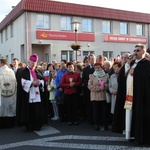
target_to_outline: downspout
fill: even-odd
[[[28,56],[29,44],[28,31],[28,13],[26,10],[25,15],[25,53],[24,51],[25,61],[27,65]]]

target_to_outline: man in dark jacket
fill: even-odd
[[[93,115],[92,104],[90,100],[90,89],[89,91],[88,86],[89,74],[93,74],[94,70],[94,66],[93,68],[95,61],[96,63],[96,58],[94,54],[92,54],[88,56],[89,63],[90,64],[83,69],[82,79],[83,83],[84,95],[85,104],[84,107],[85,105],[85,110],[86,110],[90,125],[91,124],[93,124]]]
[[[150,62],[144,58],[145,56],[146,50],[145,45],[141,44],[139,44],[135,46],[134,54],[135,52],[136,56],[136,60],[131,62],[131,64],[128,72],[127,69],[124,75],[122,71],[122,76],[120,76],[120,79],[119,84],[123,84],[123,89],[122,93],[118,91],[114,117],[112,130],[115,132],[122,133],[123,129],[124,122],[125,120],[125,129],[126,139],[130,139],[132,138],[139,144],[150,144],[150,114],[150,99],[149,101],[150,93],[149,95],[150,87],[149,82],[148,82],[150,78]]]

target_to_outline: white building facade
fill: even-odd
[[[75,60],[76,53],[72,50],[70,45],[75,42],[75,33],[73,27],[72,22],[76,20],[81,23],[78,30],[77,34],[77,38],[81,45],[81,49],[77,53],[77,60],[82,61],[84,57],[93,52],[96,55],[103,55],[109,58],[115,58],[125,52],[133,53],[134,47],[137,43],[144,43],[148,48],[150,44],[149,37],[150,19],[150,15],[148,14],[132,12],[105,8],[90,6],[74,4],[52,1],[28,0],[24,1],[22,0],[7,16],[0,24],[0,57],[3,57],[7,59],[10,64],[13,58],[18,58],[22,62],[26,62],[31,54],[35,53],[39,55],[39,61],[51,62],[53,60],[57,60],[59,63],[61,59],[65,59],[69,61]]]

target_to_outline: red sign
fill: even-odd
[[[75,33],[73,32],[64,32],[48,31],[40,31],[42,30],[38,31],[40,30],[36,31],[36,38],[38,39],[53,40],[66,40],[75,41]],[[77,33],[78,39],[78,41],[87,41],[94,42],[95,40],[95,35],[92,33]]]
[[[127,43],[141,43],[146,44],[147,42],[147,38],[145,37],[140,37],[128,36],[124,36],[112,35],[106,34],[104,35],[103,36],[103,41],[106,42],[112,42]]]

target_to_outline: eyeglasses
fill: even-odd
[[[134,50],[134,52],[140,52],[142,50],[136,49],[138,50]]]

